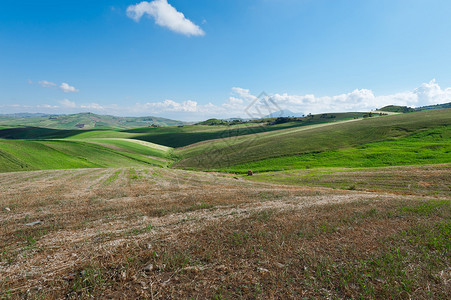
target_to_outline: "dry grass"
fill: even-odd
[[[434,197],[331,189],[319,187],[277,185],[250,181],[222,174],[156,169],[100,169],[44,171],[0,174],[0,298],[75,298],[91,296],[106,298],[208,298],[212,299],[247,298],[354,298],[362,296],[366,298],[449,298],[451,273],[449,252],[450,208],[448,200],[439,194]],[[43,223],[31,227],[25,224],[38,220]]]

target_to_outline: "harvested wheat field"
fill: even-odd
[[[421,189],[408,189],[408,193],[371,186],[371,192],[304,185],[286,185],[252,181],[231,175],[154,168],[144,169],[92,169],[21,172],[0,174],[0,298],[99,298],[200,299],[381,298],[398,299],[451,298],[450,240],[451,236],[450,205],[450,191],[441,183],[438,193],[424,193],[424,186],[428,185],[427,178],[422,181]],[[445,181],[450,175],[450,169],[442,165],[439,169]],[[351,176],[358,181],[358,176],[370,176],[367,172],[357,172]],[[404,169],[399,169],[405,183],[409,184]],[[334,174],[327,173],[327,182],[333,181]],[[390,178],[396,177],[396,170],[390,170]],[[346,187],[351,184],[347,176]]]

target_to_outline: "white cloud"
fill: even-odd
[[[38,84],[43,87],[55,87],[57,84],[56,83],[44,80],[40,81],[39,80]]]
[[[76,108],[76,103],[67,99],[65,99],[63,100],[58,102],[63,106],[61,107],[70,108]]]
[[[190,100],[181,102],[179,103],[172,100],[165,100],[161,102],[148,102],[144,104],[137,103],[134,108],[134,110],[138,111],[142,110],[147,111],[152,111],[160,113],[163,112],[197,112],[199,108],[198,103]]]
[[[418,88],[412,91],[406,91],[388,95],[376,96],[371,90],[365,89],[357,89],[349,93],[333,96],[317,97],[314,95],[303,95],[303,96],[283,94],[275,94],[273,98],[281,107],[295,111],[309,112],[313,113],[328,112],[351,111],[366,111],[388,105],[396,105],[416,107],[451,102],[451,88],[441,89],[434,79],[428,83],[424,83]]]
[[[237,87],[233,87],[232,90],[232,94],[236,95],[236,96],[246,100],[252,101],[256,99],[257,97],[251,94],[249,89],[245,89]]]
[[[63,92],[68,93],[73,93],[78,92],[80,91],[73,86],[71,86],[67,83],[62,83],[59,87]]]
[[[189,36],[202,36],[206,34],[201,28],[185,17],[183,13],[179,12],[165,0],[155,0],[150,2],[144,1],[135,5],[130,5],[127,9],[127,16],[131,18],[137,22],[146,14],[154,18],[156,24],[161,26],[166,27],[175,32]]]
[[[439,104],[446,103],[450,101],[451,95],[451,88],[447,88],[442,91],[441,87],[437,84],[435,78],[428,83],[423,83],[419,88],[415,89],[413,93],[417,96],[419,105]]]

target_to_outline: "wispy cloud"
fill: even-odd
[[[202,36],[206,34],[202,29],[184,16],[184,14],[178,11],[165,0],[155,0],[149,2],[143,1],[135,5],[130,5],[127,9],[127,16],[136,21],[137,22],[145,15],[151,16],[155,19],[155,23],[160,26],[165,27],[175,32],[189,36]]]
[[[43,87],[54,87],[58,85],[56,83],[44,80],[40,81],[39,80],[38,84]]]
[[[54,82],[43,80],[37,82],[41,87],[48,88],[58,88],[64,92],[67,93],[75,93],[80,91],[73,86],[72,86],[67,83],[61,83],[58,87],[58,84]],[[28,80],[29,85],[35,83],[31,80]]]

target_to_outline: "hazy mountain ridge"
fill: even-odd
[[[60,116],[60,114],[54,114],[36,113],[12,113],[10,114],[0,114],[0,117],[5,117],[22,118],[26,118],[41,117]]]
[[[186,124],[185,122],[158,117],[149,116],[147,117],[121,117],[106,115],[101,115],[90,113],[82,113],[66,115],[52,115],[42,114],[18,113],[16,114],[10,114],[0,115],[0,125],[19,126],[39,127],[57,129],[95,129],[110,128],[127,129],[139,127],[156,126],[165,126],[182,125]]]

